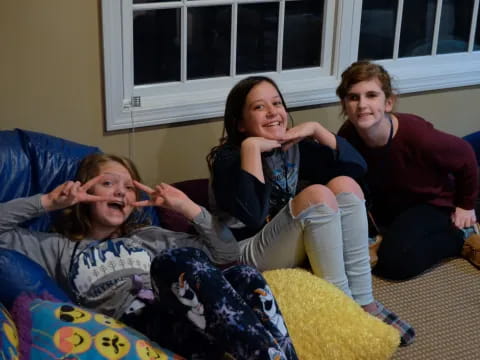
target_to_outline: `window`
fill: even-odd
[[[335,89],[342,70],[356,59],[374,59],[382,63],[395,76],[397,88],[402,92],[410,92],[476,84],[480,83],[480,51],[479,0],[362,0],[184,0],[180,1],[124,0],[102,0],[104,58],[107,130],[113,130],[222,116],[227,91],[240,79],[251,74],[264,74],[273,78],[280,86],[290,107],[336,102]]]

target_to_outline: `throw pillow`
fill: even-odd
[[[265,271],[264,275],[276,298],[288,328],[299,359],[306,360],[331,359],[353,360],[360,359],[377,360],[389,359],[395,351],[399,344],[399,334],[397,330],[365,312],[356,302],[333,285],[303,269],[296,268]]]
[[[5,307],[0,302],[0,359],[5,360],[19,360],[18,343],[18,336],[16,327],[10,315]]]
[[[16,300],[11,312],[18,329],[20,348],[22,359],[46,360],[57,359],[93,360],[102,359],[143,360],[158,359],[167,360],[174,359],[178,360],[183,358],[161,347],[133,329],[112,318],[75,305],[71,303],[57,302],[22,295]]]

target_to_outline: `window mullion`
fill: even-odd
[[[231,19],[231,41],[230,58],[231,56],[230,65],[230,76],[236,76],[236,66],[237,50],[236,52],[237,45],[238,11],[238,3],[236,2],[232,4]]]
[[[432,45],[432,51],[431,55],[433,55],[433,56],[437,54],[437,50],[439,34],[440,25],[442,8],[442,4],[443,0],[438,0],[437,2],[437,6],[435,20],[434,32],[433,36]]]
[[[283,54],[284,32],[285,9],[286,5],[285,0],[281,0],[279,3],[279,20],[278,24],[277,47],[277,61],[276,68],[277,72],[282,72]]]
[[[399,47],[400,40],[401,34],[402,28],[401,30],[402,24],[403,11],[404,1],[402,0],[398,0],[397,12],[395,30],[394,45],[393,54],[393,58],[394,60],[398,59]]]
[[[363,4],[363,0],[339,0],[337,6],[337,24],[335,44],[335,50],[334,54],[335,58],[335,62],[333,66],[333,74],[338,77],[351,63],[357,60],[358,56],[359,36],[360,32],[362,8]]]
[[[124,91],[123,98],[129,100],[133,94],[134,82],[134,75],[132,70],[133,68],[133,12],[131,6],[131,1],[124,1],[121,6],[121,10],[123,19],[122,25],[123,49],[122,63],[124,78],[123,80],[124,84]]]
[[[468,47],[468,51],[470,54],[473,50],[475,40],[475,36],[477,24],[477,20],[479,8],[479,4],[480,0],[475,0],[473,9],[472,13],[471,24],[469,40]]]
[[[187,82],[187,59],[188,53],[187,55],[188,29],[188,14],[186,5],[182,5],[181,9],[180,20],[180,35],[181,39],[180,52],[180,67],[181,71],[180,76],[181,82]]]

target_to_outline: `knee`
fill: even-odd
[[[374,271],[375,274],[390,280],[407,280],[417,275],[426,270],[424,262],[415,249],[410,247],[407,245],[396,244],[391,245],[388,238],[385,238],[380,246],[378,253],[378,261]]]
[[[352,193],[361,199],[364,199],[364,195],[362,189],[356,181],[350,177],[346,176],[338,176],[331,180],[326,186],[336,195],[337,195],[343,192]]]
[[[327,187],[323,185],[316,184],[307,187],[302,191],[293,199],[291,204],[293,216],[297,216],[300,212],[314,205],[321,204],[325,204],[333,210],[336,211],[338,210],[338,205],[335,196],[331,190]]]

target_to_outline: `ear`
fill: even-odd
[[[385,104],[385,112],[390,113],[393,111],[394,103],[395,105],[395,100],[396,100],[394,95],[393,95],[386,99]]]
[[[240,119],[239,123],[238,121],[237,130],[241,133],[245,133],[246,131],[245,127],[243,125],[243,121]]]

